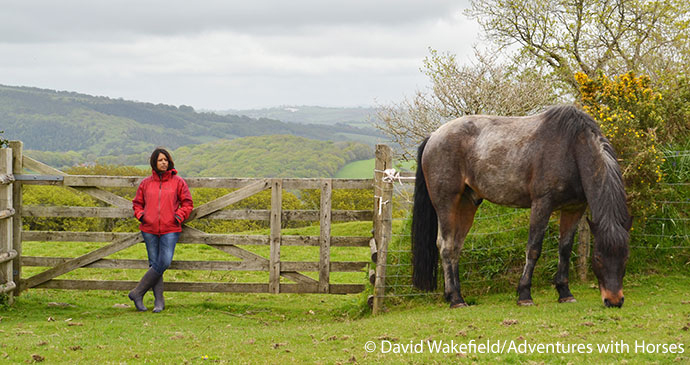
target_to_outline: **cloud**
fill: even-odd
[[[471,52],[471,46],[476,40],[477,26],[462,15],[463,2],[434,0],[428,1],[320,1],[308,0],[286,1],[110,1],[66,1],[8,2],[0,14],[0,54],[10,56],[0,58],[0,83],[44,87],[139,100],[214,109],[243,108],[285,104],[370,105],[375,101],[388,102],[414,92],[425,80],[418,70],[429,47],[462,55]]]
[[[251,34],[260,34],[282,32],[297,32],[314,26],[373,25],[397,26],[428,21],[453,15],[457,10],[458,1],[444,0],[410,1],[389,0],[365,1],[361,0],[339,1],[305,0],[276,1],[200,1],[192,3],[187,0],[108,1],[78,0],[17,1],[5,2],[0,17],[0,42],[46,42],[105,39],[124,40],[142,36],[162,36],[219,31],[230,31]]]

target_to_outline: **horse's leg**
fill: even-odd
[[[439,238],[438,242],[441,261],[443,267],[445,288],[444,291],[445,297],[450,303],[450,308],[464,307],[466,304],[461,294],[459,272],[459,259],[466,235],[471,227],[477,207],[472,200],[465,194],[457,194],[454,198],[448,209],[439,211]]]
[[[554,279],[554,283],[559,295],[559,302],[576,302],[569,289],[568,281],[570,259],[575,233],[577,229],[577,225],[584,212],[585,208],[574,211],[561,211],[560,222],[559,255],[559,260],[558,269]]]
[[[543,240],[544,236],[552,210],[550,204],[546,201],[534,201],[531,207],[529,236],[526,251],[526,263],[520,280],[518,286],[518,305],[534,305],[531,295],[531,287],[533,271],[537,261],[541,254]]]

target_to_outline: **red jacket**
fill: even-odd
[[[189,215],[193,209],[193,201],[187,183],[177,175],[175,168],[165,172],[161,177],[154,171],[151,176],[144,179],[140,184],[133,202],[134,217],[141,221],[139,228],[143,232],[160,235],[175,232],[182,232],[181,224]]]

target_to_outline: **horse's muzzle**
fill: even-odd
[[[624,298],[622,290],[620,290],[615,294],[605,289],[601,290],[602,298],[603,302],[606,307],[614,307],[621,308],[624,302]]]
[[[624,297],[622,297],[618,303],[613,303],[608,299],[604,299],[604,303],[606,307],[614,307],[621,308],[624,302]]]

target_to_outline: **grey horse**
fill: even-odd
[[[554,106],[539,114],[525,117],[510,117],[479,115],[461,117],[444,124],[429,136],[419,147],[412,226],[413,284],[421,290],[430,291],[436,288],[439,255],[444,274],[445,296],[452,308],[466,306],[460,288],[458,263],[462,248],[478,207],[484,199],[500,205],[531,209],[528,241],[526,248],[526,263],[517,289],[519,305],[532,305],[531,288],[533,270],[542,250],[542,243],[551,213],[560,209],[559,265],[554,280],[560,302],[575,301],[568,284],[569,259],[578,222],[589,204],[593,221],[588,221],[594,237],[592,268],[598,279],[602,302],[609,307],[621,307],[624,301],[622,283],[629,252],[629,233],[632,223],[627,207],[623,180],[613,147],[590,116],[575,106]]]

